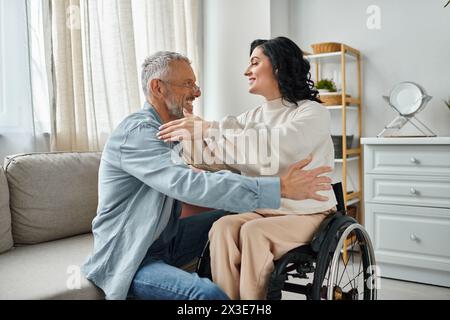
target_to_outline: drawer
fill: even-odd
[[[450,145],[366,145],[364,148],[364,167],[365,173],[389,174],[418,175],[450,176]]]
[[[385,204],[387,203],[394,204],[435,207],[450,208],[450,178],[425,177],[415,176],[376,175],[372,174],[365,175],[365,197],[367,202]]]
[[[366,228],[371,238],[376,255],[377,261],[381,262],[447,271],[450,271],[450,209],[411,207],[388,205],[366,204]]]

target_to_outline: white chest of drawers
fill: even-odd
[[[364,145],[365,226],[371,238],[382,277],[401,279],[450,287],[450,137],[438,137],[434,138],[362,138],[360,143]]]

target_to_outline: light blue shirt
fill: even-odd
[[[99,169],[99,202],[96,216],[92,224],[94,239],[94,250],[82,268],[83,274],[104,291],[107,299],[125,299],[134,276],[148,249],[165,228],[172,228],[168,223],[173,210],[174,199],[200,206],[210,207],[235,212],[253,211],[258,208],[271,208],[276,209],[280,207],[280,182],[278,177],[250,178],[224,171],[215,173],[205,172],[196,172],[182,162],[174,149],[175,144],[168,144],[158,139],[156,135],[162,122],[156,110],[146,102],[143,109],[127,117],[111,135],[104,148]]]

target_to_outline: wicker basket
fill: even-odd
[[[324,42],[326,43],[321,43],[313,44],[311,45],[314,54],[328,53],[331,52],[337,52],[341,50],[341,45],[340,43],[330,42]]]
[[[332,135],[331,138],[332,138],[335,154],[335,159],[342,159],[343,140],[343,136],[339,135]],[[346,148],[349,149],[352,147],[353,141],[353,135],[347,135],[346,138]]]
[[[319,98],[324,106],[329,106],[342,105],[342,93],[327,93],[325,94],[319,94]],[[348,97],[350,97],[350,95],[345,95]]]

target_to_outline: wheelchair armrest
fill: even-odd
[[[325,218],[320,225],[317,231],[314,235],[313,238],[310,243],[311,248],[313,252],[318,253],[324,240],[327,235],[327,233],[331,226],[333,221],[337,220],[336,219],[345,215],[342,211],[337,211],[337,212]]]

